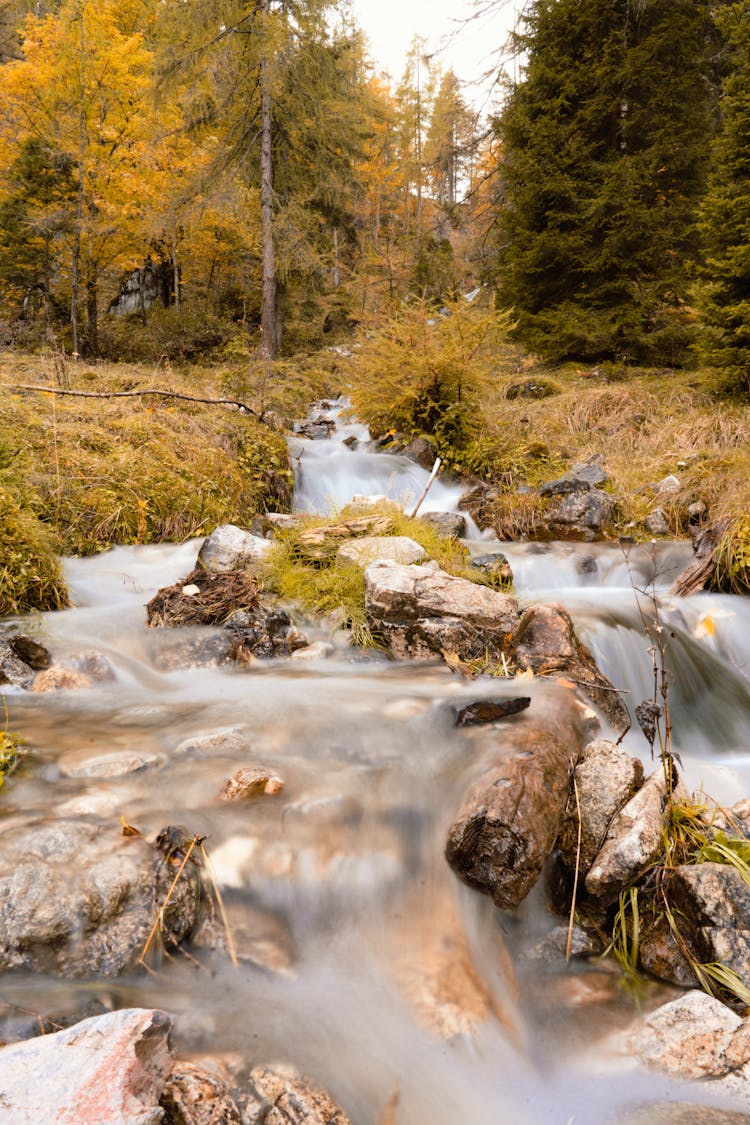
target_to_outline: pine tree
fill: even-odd
[[[711,87],[706,77],[714,44],[709,0],[535,0],[528,17],[528,31],[521,44],[529,56],[523,81],[511,93],[500,123],[504,201],[499,215],[501,298],[516,309],[519,338],[551,360],[572,357],[673,363],[685,358],[689,335],[686,304],[697,248],[696,207],[704,189],[713,108]]]
[[[455,207],[459,197],[459,185],[475,151],[475,130],[474,116],[467,107],[462,91],[460,82],[450,68],[442,77],[433,106],[424,151],[425,158],[433,191],[439,203],[449,211]]]
[[[705,258],[699,296],[703,321],[699,350],[704,360],[728,371],[730,388],[742,388],[750,393],[750,184],[750,0],[739,0],[721,11],[718,18],[729,51],[729,71],[723,85],[720,103],[721,131],[715,147],[714,164],[707,194],[701,210],[701,230],[704,238]]]

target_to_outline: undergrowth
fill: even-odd
[[[87,399],[12,389],[17,383],[56,385],[43,361],[3,356],[0,367],[0,614],[57,608],[65,603],[65,590],[56,554],[92,554],[115,544],[179,541],[211,532],[219,523],[246,522],[252,513],[290,508],[293,477],[283,436],[252,417],[223,407],[155,398]],[[67,365],[72,388],[108,392],[157,386],[206,397],[220,397],[206,373],[194,370],[178,375],[168,367],[156,372],[132,366]]]

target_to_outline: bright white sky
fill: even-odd
[[[500,57],[492,54],[502,47],[513,24],[515,8],[521,6],[520,0],[505,0],[496,4],[497,10],[463,23],[480,9],[489,5],[483,0],[477,6],[473,0],[351,0],[355,17],[369,38],[372,58],[378,70],[388,70],[396,85],[403,72],[406,53],[414,35],[418,34],[428,41],[426,53],[436,52],[435,59],[444,71],[450,67],[464,83],[478,83],[483,74],[492,68],[497,71]],[[486,108],[488,83],[481,87],[467,88],[466,97],[479,109]]]

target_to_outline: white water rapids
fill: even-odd
[[[206,835],[238,933],[262,923],[267,951],[236,969],[227,961],[210,974],[176,957],[156,976],[73,982],[7,974],[1,982],[3,999],[29,1011],[85,1013],[88,1004],[160,1006],[175,1014],[178,1050],[238,1052],[251,1061],[286,1060],[326,1085],[357,1125],[543,1125],[593,1125],[625,1119],[628,1106],[658,1100],[709,1101],[707,1094],[656,1079],[598,1049],[602,1036],[626,1024],[634,1011],[607,966],[576,964],[572,970],[519,966],[521,1000],[509,999],[497,949],[497,934],[518,954],[555,924],[538,892],[513,915],[499,913],[488,900],[458,884],[443,858],[445,835],[468,776],[444,702],[498,693],[498,683],[466,684],[444,667],[395,665],[377,658],[354,661],[339,637],[335,657],[308,664],[276,661],[249,667],[170,671],[163,661],[164,631],[146,630],[144,605],[158,588],[183,577],[194,565],[198,545],[117,548],[95,558],[65,562],[75,608],[21,622],[62,660],[77,649],[96,648],[110,660],[116,679],[85,690],[44,694],[8,692],[9,727],[29,740],[29,759],[0,794],[0,831],[48,816],[84,815],[118,823],[121,816],[148,835],[173,822]],[[651,692],[651,662],[632,588],[655,580],[669,625],[674,735],[691,783],[726,803],[750,794],[750,603],[707,594],[680,602],[665,593],[689,553],[683,545],[633,548],[627,560],[618,546],[471,542],[476,552],[501,548],[510,560],[522,602],[558,600],[569,608],[603,670],[634,705]],[[369,450],[363,428],[346,422],[329,441],[291,440],[300,468],[297,508],[327,511],[358,493],[385,493],[413,505],[428,475],[406,460]],[[405,979],[416,980],[436,949],[461,960],[454,911],[495,1010],[512,1011],[513,1035],[491,1011],[476,1032],[442,1040],[425,1028]],[[241,764],[262,763],[284,777],[285,789],[279,798],[228,805],[216,799],[222,784]],[[150,757],[151,764],[136,772],[102,780],[77,775],[76,763],[111,750]],[[461,488],[435,483],[424,509],[454,510]],[[217,731],[234,732],[218,752],[202,752],[198,740]],[[651,1006],[675,994],[654,983],[643,1002]],[[524,683],[539,707],[546,707],[545,685]],[[626,736],[631,752],[648,754],[639,731]],[[351,450],[342,441],[353,434],[360,444]]]

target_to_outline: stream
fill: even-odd
[[[633,1105],[663,1100],[710,1101],[704,1092],[656,1078],[600,1049],[605,1036],[626,1024],[635,1010],[609,964],[525,965],[522,954],[559,921],[547,913],[540,890],[511,915],[457,882],[442,856],[446,834],[467,777],[445,702],[498,694],[498,681],[467,683],[440,665],[395,665],[378,656],[355,658],[340,633],[297,619],[311,639],[333,639],[334,656],[312,662],[274,661],[243,668],[170,668],[171,630],[146,630],[144,605],[159,589],[191,571],[200,542],[114,549],[96,557],[64,561],[74,609],[0,624],[35,634],[58,660],[94,648],[109,660],[115,677],[90,689],[36,694],[7,690],[8,727],[28,740],[30,755],[0,794],[0,832],[48,817],[79,816],[127,822],[150,836],[167,824],[183,824],[205,837],[238,936],[249,948],[237,969],[226,958],[207,971],[176,956],[157,974],[83,982],[5,973],[1,997],[20,1012],[81,1013],[126,1006],[162,1007],[175,1015],[175,1046],[182,1052],[235,1052],[252,1061],[286,1060],[325,1085],[356,1125],[469,1125],[592,1125],[623,1120]],[[750,793],[750,599],[704,594],[681,601],[667,591],[691,555],[688,544],[649,545],[498,543],[472,530],[468,545],[475,554],[501,549],[511,563],[521,604],[556,600],[567,607],[601,668],[633,706],[652,692],[652,665],[641,617],[658,595],[667,632],[674,739],[689,784],[728,804]],[[387,495],[413,507],[429,475],[407,459],[371,449],[364,426],[341,419],[338,402],[328,412],[340,422],[329,440],[289,439],[297,470],[296,510],[333,511],[357,493]],[[458,1032],[444,1040],[429,1031],[431,1001],[422,999],[421,977],[447,953],[459,965],[470,953],[482,983],[458,974],[440,1017]],[[281,797],[227,804],[216,797],[227,778],[248,762],[269,766],[286,782]],[[85,763],[113,751],[141,767],[120,776],[91,777]],[[435,481],[423,510],[454,511],[463,488]],[[499,941],[516,958],[522,997],[516,1003],[506,987]],[[654,1007],[677,993],[655,982],[647,986],[643,1004]],[[625,745],[650,763],[648,747],[636,727],[626,736]],[[552,706],[547,684],[524,681],[537,706]]]

